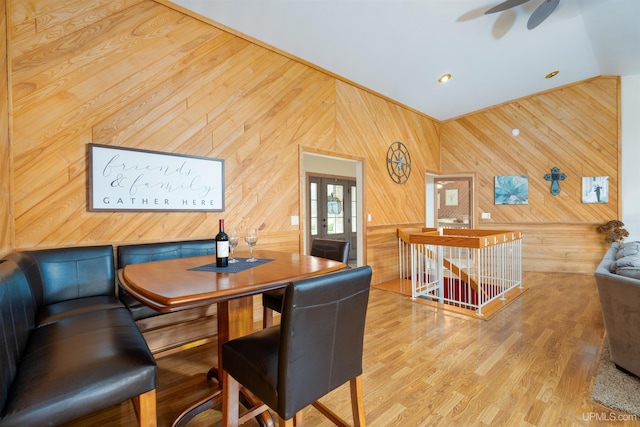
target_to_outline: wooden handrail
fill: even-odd
[[[442,230],[443,235],[439,235],[439,230],[435,228],[412,228],[408,229],[397,229],[397,237],[409,244],[431,244],[435,245],[461,247],[478,249],[505,243],[511,241],[522,239],[522,232],[516,231],[465,229],[446,228]]]

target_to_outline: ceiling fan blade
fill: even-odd
[[[561,0],[545,0],[532,14],[529,19],[527,23],[527,28],[530,30],[536,27],[544,21],[556,8]]]
[[[503,2],[484,12],[484,14],[490,14],[503,11],[515,7],[524,3],[528,2],[530,0],[507,0]]]

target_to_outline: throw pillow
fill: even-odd
[[[640,255],[635,254],[637,255],[632,255],[626,256],[615,261],[617,268],[632,267],[640,268]]]
[[[619,259],[612,263],[611,267],[611,271],[619,275],[633,278],[640,279],[640,254],[636,253],[635,255],[631,255],[623,257]]]
[[[640,251],[640,244],[637,242],[629,242],[620,245],[616,255],[616,259],[618,259],[629,256],[637,255]]]
[[[615,271],[618,275],[640,280],[640,267],[626,267],[624,268],[620,268]]]

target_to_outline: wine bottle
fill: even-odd
[[[219,268],[228,267],[229,245],[229,240],[228,236],[224,231],[224,220],[220,218],[219,223],[219,233],[215,236],[216,246],[216,266]]]

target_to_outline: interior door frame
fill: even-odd
[[[356,215],[357,221],[356,225],[357,241],[357,266],[365,265],[367,262],[365,223],[366,214],[365,185],[364,173],[365,169],[365,159],[361,157],[351,156],[346,154],[331,152],[310,147],[305,147],[301,145],[299,148],[299,205],[300,218],[299,222],[300,232],[300,253],[308,254],[308,247],[307,210],[308,189],[306,185],[306,177],[308,172],[314,174],[319,171],[312,170],[305,163],[305,157],[309,156],[322,158],[329,162],[333,161],[340,162],[346,162],[353,165],[354,170],[353,177],[356,183]]]
[[[320,228],[325,228],[325,225],[319,228],[317,237],[321,238],[342,240],[342,236],[347,241],[351,241],[350,259],[353,259],[353,255],[357,256],[357,226],[356,231],[352,232],[351,228],[352,208],[351,203],[352,199],[351,186],[356,186],[356,191],[355,195],[357,198],[357,186],[354,178],[345,176],[324,174],[316,172],[306,172],[306,184],[308,193],[312,182],[319,184],[319,193],[323,194],[325,193],[323,185],[332,182],[335,184],[344,186],[343,204],[344,220],[344,231],[343,236],[330,234]],[[306,230],[307,246],[306,250],[310,252],[312,236],[307,224]],[[311,207],[306,205],[307,211],[307,221],[310,221],[311,211]],[[356,237],[354,243],[352,233]],[[321,205],[324,213],[324,205]],[[324,202],[323,198],[318,198]],[[356,226],[358,221],[356,220]]]
[[[477,199],[475,190],[477,181],[477,173],[469,171],[453,174],[443,174],[428,172],[426,178],[426,194],[427,206],[425,210],[426,214],[425,223],[427,227],[437,227],[438,207],[437,200],[438,192],[435,186],[435,181],[450,178],[463,178],[470,179],[471,183],[470,187],[470,228],[477,228],[479,223],[477,204]]]

